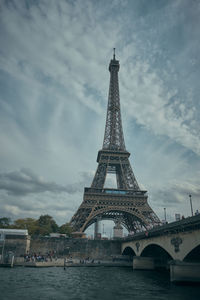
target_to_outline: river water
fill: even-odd
[[[167,300],[193,300],[200,299],[200,286],[178,286],[170,283],[168,273],[162,273],[155,271],[134,271],[130,268],[116,267],[70,267],[65,270],[61,267],[39,268],[16,267],[14,268],[0,268],[0,300],[24,300],[54,299],[77,300],[127,300],[132,299],[154,300],[158,299]]]

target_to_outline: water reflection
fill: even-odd
[[[64,268],[27,268],[17,267],[12,269],[0,268],[0,300],[19,299],[26,299],[30,300],[37,299],[59,299],[80,300],[78,299],[96,300],[100,299],[104,300],[111,299],[117,300],[142,299],[157,299],[161,300],[169,299],[173,300],[180,299],[199,299],[200,291],[200,286],[177,286],[170,283],[168,273],[162,273],[154,271],[134,271],[130,268],[92,267],[75,267],[63,269]]]

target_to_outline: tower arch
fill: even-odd
[[[130,219],[132,219],[132,223],[134,223],[136,227],[135,226],[135,230],[140,229],[140,231],[142,227],[145,228],[148,224],[146,220],[143,215],[141,215],[139,211],[135,210],[130,210],[126,209],[123,207],[114,207],[110,208],[104,207],[100,207],[92,214],[91,214],[85,223],[83,228],[81,228],[81,231],[85,231],[89,226],[96,222],[96,219],[103,220],[113,220],[120,219],[121,222],[124,227],[129,231],[133,228],[131,227],[130,229]]]

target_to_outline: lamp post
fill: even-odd
[[[2,236],[3,238],[3,243],[2,248],[1,261],[2,265],[4,262],[4,255],[5,241],[5,235],[4,232]]]
[[[191,213],[193,217],[193,212],[192,201],[192,197],[193,196],[189,195],[190,200],[191,212]]]
[[[164,208],[164,218],[166,224],[166,208]]]

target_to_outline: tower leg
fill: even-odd
[[[96,219],[94,229],[94,239],[100,239],[100,223],[99,219]]]

